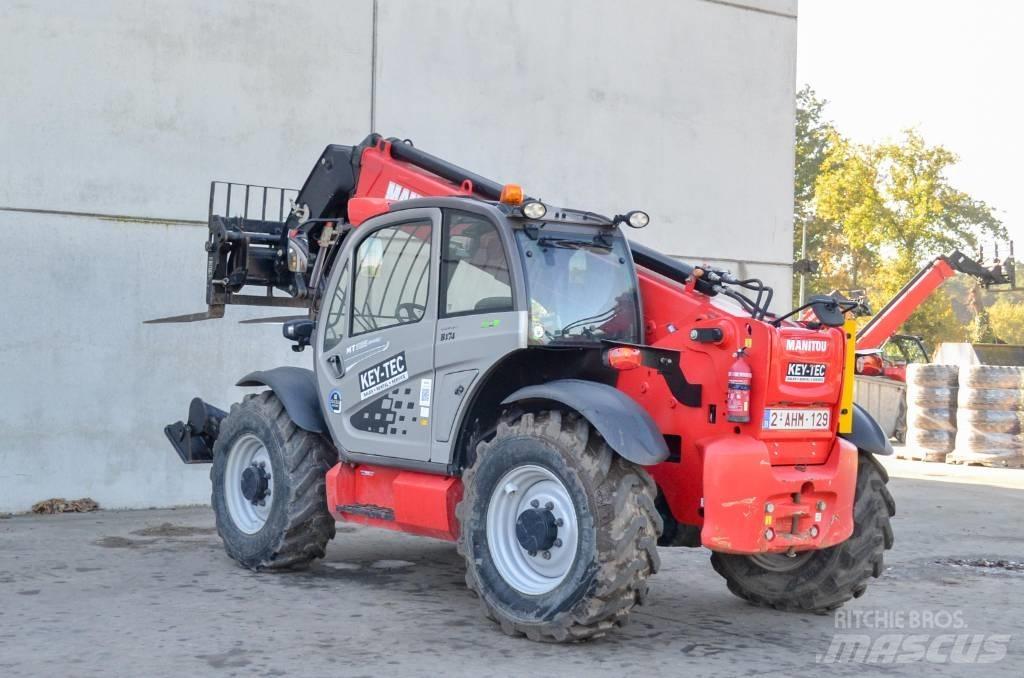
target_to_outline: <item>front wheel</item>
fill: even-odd
[[[335,535],[335,521],[326,508],[325,476],[337,454],[322,437],[298,428],[288,416],[282,403],[272,391],[265,391],[233,406],[221,424],[211,469],[212,499],[217,528],[229,556],[244,566],[254,570],[296,568],[324,555],[326,543]]]
[[[463,475],[465,495],[457,510],[461,526],[459,550],[466,560],[468,586],[480,596],[489,617],[497,621],[505,633],[550,642],[581,640],[599,636],[625,623],[633,606],[645,600],[648,576],[660,566],[655,544],[663,524],[654,503],[654,484],[641,468],[617,456],[583,418],[574,413],[550,411],[524,414],[518,420],[501,422],[494,440],[478,445],[476,461]]]
[[[850,538],[835,546],[821,550],[800,552],[792,556],[781,554],[742,555],[713,553],[711,558],[714,569],[726,579],[729,590],[737,596],[755,604],[782,610],[817,612],[827,612],[864,593],[869,579],[882,573],[884,551],[893,547],[894,537],[889,518],[895,515],[895,501],[886,486],[888,478],[883,468],[867,454],[862,452],[859,459],[854,508],[854,530]]]

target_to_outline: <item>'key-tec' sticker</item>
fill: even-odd
[[[364,400],[407,380],[408,376],[405,353],[403,351],[380,362],[359,373],[360,400]]]

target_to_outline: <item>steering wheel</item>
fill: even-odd
[[[401,324],[414,322],[420,319],[426,310],[426,306],[410,302],[397,304],[396,311],[396,317]],[[403,319],[403,311],[406,317]]]

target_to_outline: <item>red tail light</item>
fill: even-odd
[[[642,362],[642,358],[640,349],[629,347],[616,347],[607,350],[605,353],[605,361],[608,366],[618,370],[630,370],[641,366]]]

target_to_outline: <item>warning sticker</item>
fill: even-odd
[[[425,378],[420,381],[419,404],[422,407],[429,407],[431,401],[432,387],[432,378]]]
[[[407,380],[408,374],[404,351],[374,365],[359,373],[358,377],[360,392],[360,400],[364,400]]]

